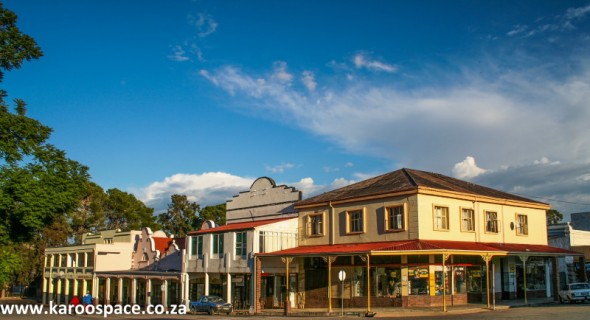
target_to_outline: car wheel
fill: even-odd
[[[208,310],[208,314],[211,315],[213,315],[213,309],[211,306]]]

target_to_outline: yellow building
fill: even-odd
[[[345,307],[366,307],[368,312],[374,307],[446,306],[478,301],[490,304],[491,299],[525,299],[533,297],[557,297],[557,257],[577,253],[547,246],[546,211],[550,206],[546,204],[439,174],[410,169],[402,169],[300,201],[295,206],[299,211],[298,247],[277,252],[257,254],[256,266],[262,269],[266,260],[281,257],[287,269],[296,270],[296,283],[286,289],[299,296],[298,308],[340,308],[342,300]],[[260,296],[256,308],[261,309]]]

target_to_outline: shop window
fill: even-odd
[[[405,218],[404,209],[404,205],[400,206],[390,207],[386,209],[386,231],[400,231],[404,230],[404,222]]]
[[[482,291],[482,282],[485,278],[485,273],[482,268],[482,267],[477,266],[475,267],[467,267],[467,282],[468,292],[471,293],[481,293]]]
[[[530,257],[527,261],[526,266],[527,290],[546,290],[546,269],[545,260],[542,258]]]
[[[450,294],[450,288],[449,284],[451,283],[451,273],[447,266],[445,271],[443,275],[443,266],[436,266],[434,267],[435,273],[435,294],[438,295],[442,295],[443,293],[443,289],[446,294]]]
[[[380,297],[391,297],[393,298],[401,296],[401,268],[375,268],[375,273],[374,277],[376,280],[377,285],[376,290],[376,295]]]
[[[457,294],[465,294],[466,292],[466,280],[465,267],[461,266],[457,266],[453,268],[454,276],[454,293]]]
[[[429,295],[429,285],[428,287],[429,279],[429,270],[428,266],[413,266],[408,268],[408,277],[409,281],[408,286],[408,291],[410,295]]]

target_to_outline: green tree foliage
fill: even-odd
[[[106,223],[105,208],[108,196],[100,186],[92,182],[86,182],[84,185],[83,195],[79,206],[71,215],[71,219],[70,223],[74,237],[74,243],[81,245],[82,235],[90,232],[95,233],[106,228]]]
[[[14,99],[14,112],[10,111],[11,107],[6,102],[7,93],[0,88],[0,287],[18,279],[29,281],[39,274],[43,250],[55,240],[62,244],[67,240],[69,227],[67,223],[69,214],[79,205],[84,183],[89,180],[88,168],[75,161],[69,159],[63,151],[48,143],[52,129],[27,116],[25,102],[20,99]],[[24,61],[39,58],[43,53],[32,38],[22,33],[16,26],[17,17],[14,13],[4,8],[0,1],[0,83],[5,72],[19,68]],[[61,230],[58,232],[51,232],[54,227]]]
[[[547,224],[549,225],[553,225],[557,224],[561,222],[563,218],[563,215],[557,210],[551,209],[546,211],[547,220]]]
[[[106,225],[106,229],[138,230],[144,227],[149,227],[156,230],[158,227],[155,216],[153,215],[154,209],[147,206],[133,195],[115,188],[107,190],[107,196],[104,207],[104,212]]]
[[[210,220],[214,221],[216,225],[225,225],[226,219],[226,205],[227,204],[223,203],[218,205],[208,206],[202,209],[199,215],[200,221],[198,228],[202,222],[206,220]]]
[[[200,205],[198,203],[189,201],[186,195],[175,194],[171,196],[171,203],[169,203],[167,211],[158,216],[158,223],[162,226],[162,230],[177,237],[184,237],[189,232],[198,228],[196,227],[200,224],[200,220],[197,214],[200,209]]]
[[[3,79],[4,71],[8,71],[20,67],[25,60],[37,59],[42,56],[42,52],[40,48],[36,43],[33,38],[21,32],[16,25],[17,17],[15,13],[4,8],[2,2],[0,2],[0,82]]]

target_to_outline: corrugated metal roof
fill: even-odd
[[[293,217],[287,218],[273,219],[265,220],[261,220],[245,222],[234,223],[216,227],[214,228],[205,229],[194,231],[187,233],[190,235],[200,234],[217,233],[232,231],[245,230],[252,229],[259,226],[275,223],[283,221],[290,219],[298,219]]]
[[[430,251],[462,251],[498,253],[506,252],[509,253],[523,253],[572,254],[577,255],[578,253],[564,249],[543,245],[511,244],[484,243],[478,242],[451,241],[437,240],[417,240],[412,240],[347,244],[322,245],[308,246],[301,246],[285,250],[267,253],[259,253],[258,256],[310,256],[327,255],[350,254],[370,254],[374,252],[382,252],[389,251],[396,252],[405,251],[409,252]]]

